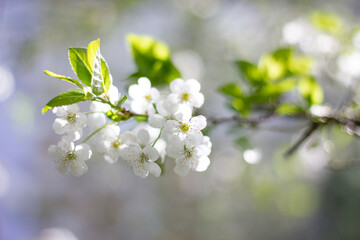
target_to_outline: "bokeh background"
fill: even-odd
[[[51,98],[69,87],[66,83],[47,77],[42,71],[46,69],[69,76],[74,76],[67,59],[67,47],[72,46],[85,46],[92,40],[100,38],[102,53],[108,62],[116,85],[123,94],[128,83],[124,80],[135,68],[125,43],[126,33],[148,34],[167,43],[171,49],[173,60],[185,78],[197,78],[201,82],[206,101],[201,113],[207,116],[231,115],[224,98],[216,92],[220,85],[240,78],[231,61],[235,59],[257,60],[261,54],[281,46],[283,26],[290,21],[306,15],[316,8],[336,13],[348,23],[354,25],[359,24],[360,2],[355,0],[336,1],[286,0],[267,1],[263,0],[78,0],[0,0],[0,240],[21,240],[38,239],[42,240],[157,239],[326,239],[360,239],[360,176],[356,166],[348,170],[335,171],[327,169],[326,162],[331,158],[357,160],[359,153],[359,143],[351,136],[336,128],[315,135],[288,161],[280,156],[306,122],[273,120],[258,129],[242,129],[238,131],[226,124],[214,128],[211,133],[213,148],[209,170],[203,173],[192,173],[185,177],[179,177],[171,171],[174,165],[170,160],[165,167],[165,174],[159,178],[149,177],[141,180],[122,164],[109,165],[95,154],[89,163],[89,172],[80,178],[59,175],[47,153],[47,147],[60,139],[52,130],[52,122],[55,117],[50,112],[42,117],[41,108]],[[335,104],[348,90],[348,86],[325,82],[325,101]],[[250,139],[249,149],[240,148],[233,141],[244,131]]]

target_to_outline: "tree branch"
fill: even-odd
[[[306,131],[303,132],[303,133],[297,141],[284,153],[284,157],[288,157],[294,153],[306,139],[308,139],[316,129],[320,126],[318,123],[314,122],[313,121]]]

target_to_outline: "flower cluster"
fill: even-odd
[[[161,92],[152,86],[149,79],[143,77],[138,80],[138,84],[131,85],[128,92],[131,99],[125,102],[129,104],[130,110],[122,106],[127,97],[121,97],[117,88],[111,84],[108,92],[96,97],[90,104],[90,111],[85,114],[80,112],[77,104],[55,107],[52,112],[58,116],[53,125],[54,131],[58,134],[65,134],[57,145],[50,146],[49,153],[54,160],[57,170],[63,174],[71,174],[79,176],[85,173],[88,169],[85,161],[91,157],[91,147],[103,155],[105,161],[111,164],[117,163],[120,159],[133,170],[134,174],[141,177],[147,177],[150,173],[157,177],[161,174],[161,166],[167,157],[174,159],[175,163],[174,171],[181,176],[186,175],[190,170],[197,171],[205,171],[210,163],[209,156],[211,149],[211,142],[209,137],[203,135],[201,131],[206,127],[206,119],[203,115],[193,116],[194,109],[202,107],[205,98],[200,91],[200,83],[193,79],[188,80],[176,79],[170,83],[170,92]],[[147,119],[147,123],[138,124],[134,129],[122,132],[120,127],[120,123],[132,117],[142,117]],[[93,132],[79,145],[75,146],[75,142],[82,138],[85,125]],[[85,144],[90,139],[91,145]],[[91,93],[91,89],[86,90]]]

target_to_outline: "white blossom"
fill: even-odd
[[[81,137],[82,133],[82,129],[86,126],[87,119],[84,113],[79,112],[79,107],[77,104],[69,105],[59,107],[55,107],[52,112],[58,116],[55,120],[53,124],[53,128],[56,134],[63,134],[67,133],[69,135],[65,137],[68,140],[72,141],[73,140],[77,140]]]
[[[166,100],[159,101],[156,105],[156,108],[158,112],[159,113],[150,115],[148,121],[150,126],[154,127],[155,128],[162,128],[167,120],[175,119],[174,118],[173,116],[175,113],[179,108],[178,103],[175,102],[170,99]]]
[[[205,128],[207,124],[205,116],[200,115],[192,118],[192,110],[188,107],[182,106],[180,111],[176,112],[174,115],[174,120],[168,120],[164,125],[163,133],[165,137],[168,141],[172,141],[173,139],[177,139],[184,140],[187,138],[194,141],[198,143],[202,139],[203,135],[202,136],[201,130]]]
[[[159,158],[159,154],[155,148],[148,146],[141,148],[139,144],[133,143],[121,151],[120,155],[132,168],[135,174],[136,175],[142,177],[147,177],[149,173],[152,173],[154,176],[159,177],[161,173],[161,168],[154,162]]]
[[[172,142],[167,146],[166,151],[169,156],[175,159],[176,166],[175,164],[174,170],[178,175],[183,176],[187,175],[190,170],[201,172],[206,170],[210,163],[210,158],[209,160],[208,156],[211,150],[211,143],[208,137],[204,138],[199,146],[194,145],[191,141],[186,141],[177,140]]]
[[[200,91],[201,87],[200,83],[196,80],[194,79],[190,79],[185,81],[182,79],[174,79],[170,84],[170,89],[172,93],[168,96],[168,100],[174,101],[180,104],[185,104],[191,107],[199,108],[203,105],[204,101],[204,96]]]
[[[51,145],[48,150],[49,155],[53,158],[57,170],[62,174],[66,175],[70,173],[76,176],[80,176],[87,172],[88,168],[85,162],[87,160],[91,157],[92,153],[90,147],[86,144],[82,144],[75,146],[73,142],[70,142],[65,140],[61,140],[57,145]]]
[[[144,124],[139,124],[135,129],[134,127],[133,133],[136,135],[140,132],[138,131],[142,131],[146,130],[146,131],[149,135],[149,140],[146,140],[147,144],[144,145],[152,145],[156,140],[154,147],[158,152],[160,156],[160,162],[163,163],[165,159],[166,155],[166,151],[165,151],[167,143],[161,138],[158,139],[158,138],[160,134],[160,129],[152,127],[148,124],[142,123]],[[139,143],[139,140],[136,141]]]
[[[97,151],[104,154],[104,159],[109,163],[113,163],[117,162],[120,155],[121,150],[122,150],[129,145],[127,144],[133,143],[136,139],[136,138],[133,133],[127,132],[126,132],[120,135],[120,126],[108,125],[100,135],[102,137],[98,138],[97,137],[96,147]]]
[[[150,114],[155,112],[153,105],[153,104],[157,102],[160,96],[160,95],[159,91],[155,88],[151,87],[151,83],[149,79],[148,79],[144,77],[138,79],[138,84],[134,84],[129,87],[129,95],[132,99],[131,105],[131,109],[134,113],[141,114]]]

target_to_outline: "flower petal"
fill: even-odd
[[[137,134],[137,140],[139,144],[144,146],[149,144],[150,140],[150,136],[148,131],[144,129],[140,129]]]
[[[64,134],[65,132],[65,127],[68,123],[65,119],[61,118],[56,118],[52,126],[54,131],[55,131],[56,134]]]
[[[77,158],[77,160],[84,161],[89,160],[92,154],[92,152],[90,146],[86,144],[81,144],[75,147],[75,154]]]
[[[208,157],[204,156],[199,158],[198,166],[196,167],[196,171],[201,172],[206,171],[204,170],[208,170],[207,169],[210,164],[210,159]]]
[[[201,93],[196,93],[192,94],[189,100],[193,107],[194,106],[196,108],[200,108],[204,103],[204,95]]]
[[[80,139],[82,137],[83,133],[83,129],[81,128],[80,128],[75,131],[71,132],[67,132],[67,134],[63,136],[62,135],[62,139],[72,142],[70,141],[76,141]]]
[[[70,170],[73,175],[77,177],[81,176],[87,172],[88,170],[88,168],[85,162],[80,160],[74,160],[76,161],[72,161],[70,165]]]
[[[138,79],[138,83],[140,87],[144,90],[150,90],[151,88],[151,83],[149,79],[145,77],[142,77]]]
[[[190,119],[192,115],[192,109],[187,105],[184,104],[180,105],[178,110],[177,111],[174,115],[175,119],[181,122],[189,122]]]
[[[170,89],[172,93],[181,93],[183,91],[185,84],[184,80],[180,79],[177,79],[173,80],[170,84]]]
[[[152,100],[152,102],[156,102],[158,101],[160,97],[160,93],[159,93],[158,89],[154,88],[151,88],[150,93]]]
[[[166,121],[165,117],[164,117],[159,114],[154,114],[150,116],[148,120],[149,125],[155,128],[162,128],[164,125]]]
[[[120,152],[120,156],[126,161],[131,164],[135,161],[137,161],[139,160],[142,153],[142,151],[141,147],[137,144],[131,144],[126,148],[125,148]]]
[[[185,166],[178,164],[174,167],[174,172],[177,174],[181,176],[186,176],[188,174],[189,170],[190,169]]]
[[[152,161],[156,161],[159,158],[159,154],[157,150],[153,147],[149,146],[147,146],[143,149],[143,153]]]
[[[146,101],[142,99],[136,99],[131,102],[131,109],[134,113],[141,114],[145,114],[148,110],[149,106],[149,102]],[[150,105],[152,105],[151,102]]]
[[[193,93],[191,94],[199,92],[201,87],[200,83],[196,80],[194,79],[190,79],[185,82],[184,91],[188,93]]]
[[[68,105],[67,104],[68,110],[69,112],[74,113],[75,113],[75,114],[79,112],[80,109],[78,104],[74,103],[76,104]]]
[[[167,146],[166,147],[166,151],[167,155],[171,157],[176,159],[177,158],[181,157],[184,153],[184,144],[182,140],[176,139],[176,140],[169,142]]]
[[[88,126],[92,129],[94,130],[99,128],[106,124],[106,119],[105,114],[101,113],[93,113],[95,114],[90,114],[88,117]]]
[[[144,164],[146,169],[152,174],[156,177],[159,177],[162,171],[161,170],[160,166],[157,164],[153,162],[149,161],[150,162],[145,162]]]
[[[144,90],[141,88],[142,87],[136,84],[132,84],[134,85],[130,85],[128,92],[130,97],[133,99],[139,99],[143,98],[144,94]]]
[[[144,164],[142,164],[138,161],[135,161],[132,165],[132,167],[134,174],[143,178],[147,177],[149,173],[150,172],[146,169],[145,168]]]
[[[207,124],[206,118],[204,116],[201,115],[191,118],[190,123],[191,126],[199,130],[201,130],[205,128]]]

